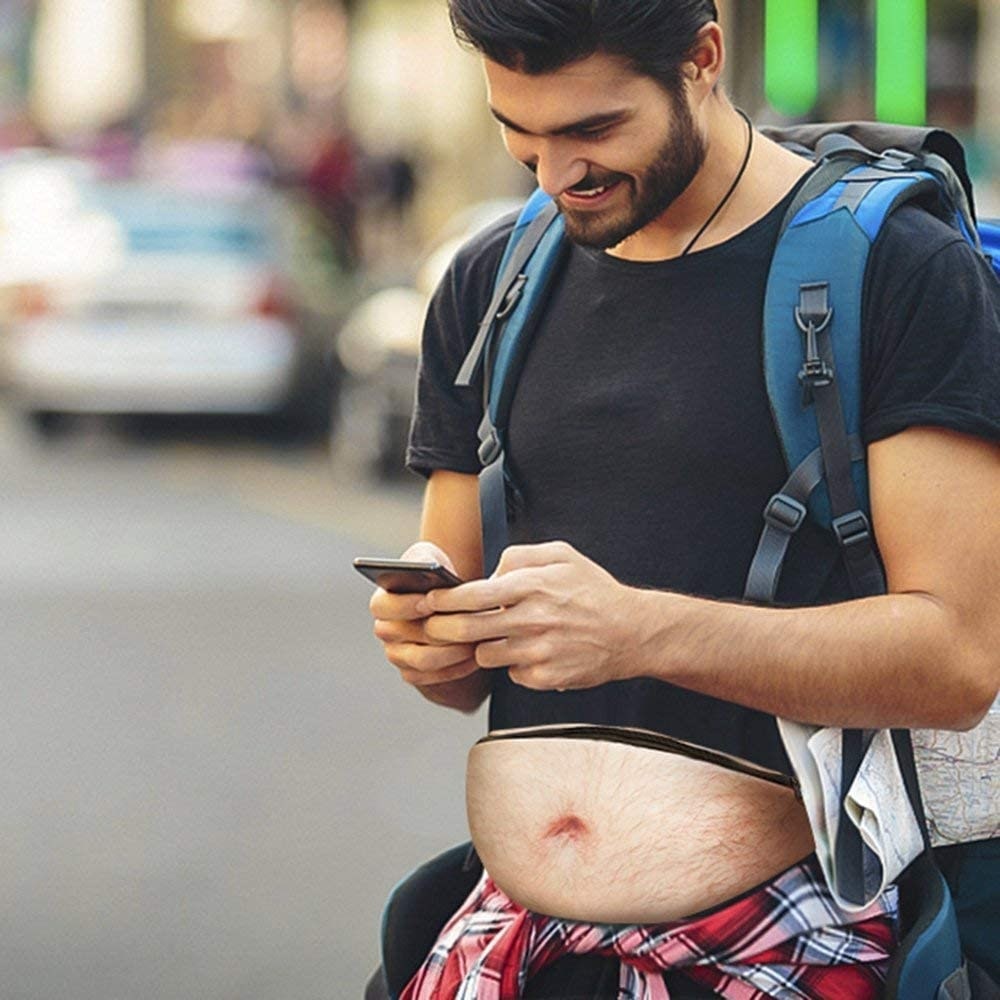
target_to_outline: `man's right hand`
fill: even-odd
[[[379,588],[372,597],[369,607],[374,619],[374,634],[383,645],[387,659],[398,669],[403,680],[417,688],[429,700],[465,711],[473,711],[482,701],[488,690],[488,675],[476,665],[474,645],[441,643],[430,639],[424,629],[425,618],[414,610],[423,595],[391,593]],[[401,557],[410,560],[437,561],[454,572],[455,568],[447,553],[429,541],[414,543]]]

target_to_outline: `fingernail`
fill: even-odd
[[[415,611],[418,615],[423,616],[430,614],[431,610],[430,603],[426,598],[422,598],[415,604]]]

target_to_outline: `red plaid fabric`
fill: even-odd
[[[597,953],[620,958],[619,1000],[670,1000],[661,972],[674,969],[729,1000],[754,1000],[771,997],[829,1000],[874,1000],[879,997],[895,939],[895,895],[894,890],[860,913],[849,914],[836,907],[816,862],[811,859],[796,865],[752,893],[697,919],[645,926],[593,925],[556,919],[528,911],[511,901],[485,873],[465,903],[444,928],[428,959],[404,991],[399,1000],[514,1000],[522,996],[527,979],[566,954]]]

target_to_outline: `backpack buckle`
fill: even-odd
[[[906,151],[894,148],[890,148],[884,151],[871,165],[882,170],[894,172],[904,172],[912,166],[915,157]]]
[[[828,386],[833,382],[834,370],[821,359],[815,358],[806,361],[798,374],[798,379],[802,387],[802,400],[803,406],[808,406],[813,402],[815,389]]]
[[[841,516],[831,521],[831,526],[841,547],[847,549],[863,542],[869,541],[871,537],[870,523],[863,511],[857,510]]]
[[[818,335],[828,327],[833,317],[833,310],[829,303],[829,286],[826,282],[801,284],[799,302],[794,311],[796,325],[805,335],[805,360],[798,377],[803,389],[803,406],[812,403],[814,389],[830,385],[834,378],[834,370],[819,354]]]
[[[528,279],[526,273],[521,273],[517,277],[506,293],[500,305],[495,314],[494,319],[497,322],[501,322],[507,318],[514,310],[519,302],[525,285]]]
[[[785,533],[792,534],[798,531],[807,515],[807,508],[799,501],[785,494],[777,493],[768,502],[763,513],[764,520],[769,525]]]
[[[826,329],[832,319],[833,310],[829,303],[829,282],[813,282],[800,285],[799,293],[799,302],[794,311],[797,326],[803,333],[816,335]]]
[[[477,452],[479,459],[483,467],[489,466],[499,457],[502,452],[502,444],[496,429],[491,427],[485,437],[482,439]]]

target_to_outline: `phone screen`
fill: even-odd
[[[359,557],[354,560],[353,565],[359,572],[384,590],[396,593],[424,593],[433,589],[455,586],[463,582],[445,567],[438,563],[430,561],[423,562],[402,560]]]

